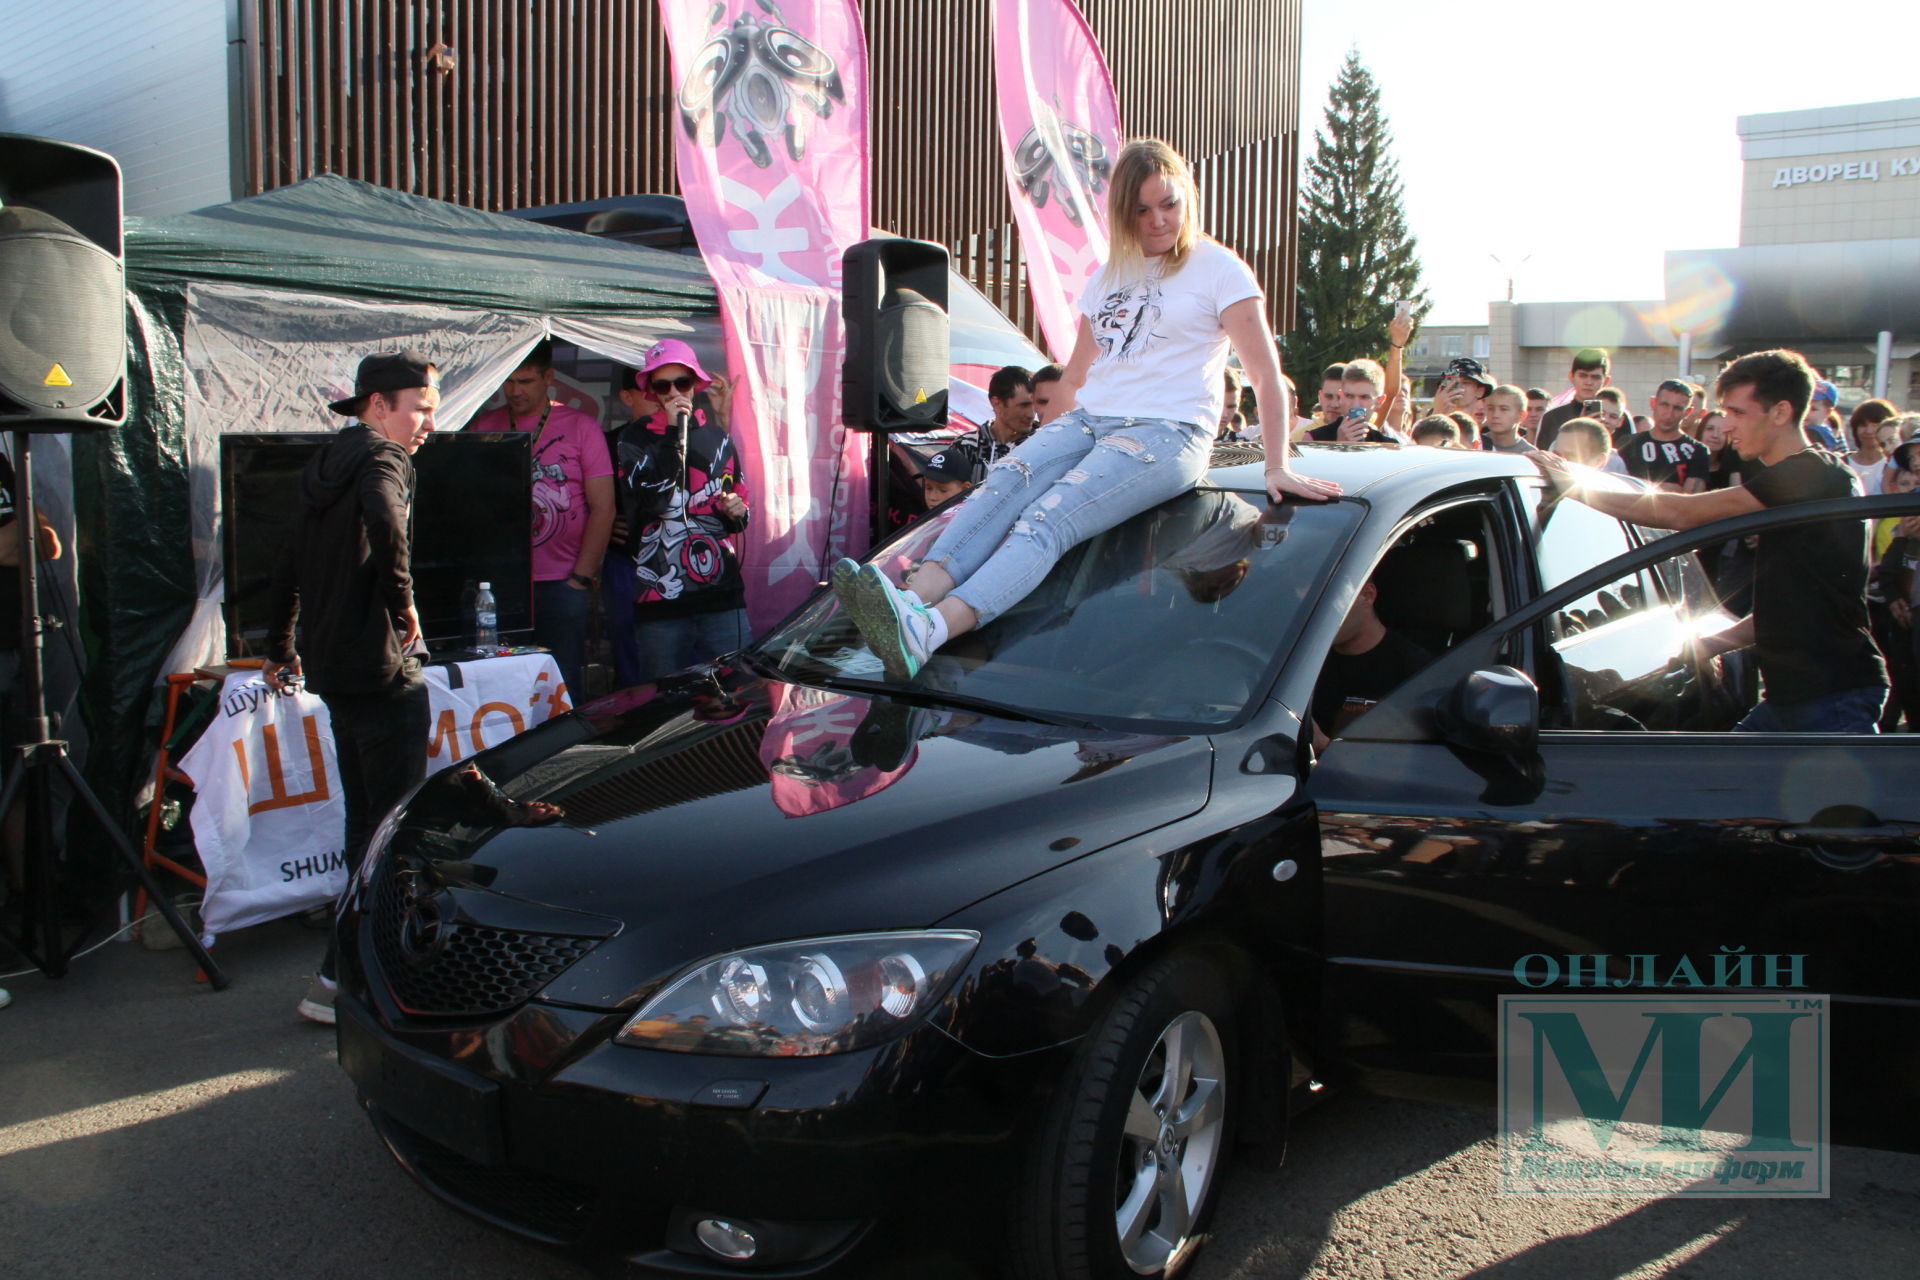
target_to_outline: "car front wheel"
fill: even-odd
[[[1177,954],[1150,967],[1117,997],[1085,1039],[1054,1101],[1032,1156],[1016,1210],[1015,1273],[1025,1280],[1098,1280],[1172,1276],[1185,1267],[1201,1240],[1218,1188],[1217,1170],[1229,1147],[1230,1073],[1234,1050],[1232,1004],[1219,973],[1199,956]]]

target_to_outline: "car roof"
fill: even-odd
[[[1361,497],[1386,507],[1412,503],[1429,494],[1461,484],[1492,479],[1539,475],[1535,466],[1523,455],[1393,444],[1305,442],[1296,447],[1293,466],[1302,474],[1339,483],[1345,497]],[[1207,481],[1218,488],[1245,490],[1264,490],[1263,467],[1252,450],[1217,450]]]

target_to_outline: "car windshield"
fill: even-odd
[[[1264,686],[1276,658],[1288,651],[1320,587],[1364,512],[1357,502],[1271,505],[1265,495],[1202,488],[1179,496],[1073,548],[1028,597],[984,627],[949,642],[905,688],[937,701],[992,704],[1040,718],[1083,722],[1144,721],[1190,728],[1219,727],[1235,720]],[[754,656],[801,683],[871,682],[893,686],[829,591],[760,642]],[[932,548],[949,513],[940,513],[904,532],[873,558],[893,581]]]

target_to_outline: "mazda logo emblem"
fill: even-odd
[[[458,928],[450,895],[429,893],[415,882],[404,902],[398,938],[399,949],[404,960],[415,966],[429,965],[442,954]]]

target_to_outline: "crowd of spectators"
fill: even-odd
[[[667,342],[639,368],[617,370],[617,392],[629,419],[606,433],[604,458],[546,391],[552,370],[543,346],[507,381],[505,406],[473,429],[529,430],[542,439],[565,427],[563,451],[580,463],[549,467],[556,519],[544,522],[540,640],[557,650],[571,685],[579,683],[586,610],[562,609],[597,589],[617,683],[635,683],[738,645],[747,635],[736,541],[749,516],[744,475],[725,428],[728,383],[702,369],[690,350]],[[1500,382],[1478,359],[1456,358],[1426,396],[1404,372],[1402,356],[1413,329],[1411,317],[1397,315],[1384,362],[1365,355],[1321,369],[1316,400],[1287,427],[1289,442],[1377,444],[1524,454],[1542,450],[1568,462],[1636,480],[1649,492],[1697,495],[1749,484],[1765,464],[1740,457],[1705,387],[1674,376],[1634,395],[1613,382],[1610,354],[1595,347],[1574,352],[1560,391]],[[1059,364],[1034,370],[1009,365],[990,376],[986,420],[944,434],[895,442],[895,474],[905,492],[889,503],[896,526],[969,494],[998,460],[1058,414]],[[1801,428],[1807,447],[1842,463],[1863,495],[1911,491],[1920,475],[1920,414],[1904,414],[1887,399],[1869,399],[1840,416],[1838,390],[1824,378],[1817,382]],[[1920,519],[1881,521],[1874,531],[1873,629],[1884,651],[1898,651],[1887,718],[1920,726],[1911,651],[1915,551],[1920,551]],[[1228,368],[1216,434],[1220,442],[1265,445],[1271,432],[1241,375]],[[1751,541],[1703,550],[1701,563],[1716,584],[1736,596],[1753,570]]]
[[[1399,315],[1391,328],[1386,362],[1364,356],[1323,368],[1312,407],[1295,396],[1301,414],[1288,427],[1289,442],[1380,444],[1526,454],[1542,451],[1568,463],[1620,476],[1649,494],[1702,495],[1748,486],[1769,468],[1759,458],[1743,458],[1730,439],[1724,415],[1705,386],[1676,375],[1634,394],[1613,382],[1610,352],[1590,347],[1572,353],[1563,390],[1502,383],[1477,359],[1455,358],[1422,404],[1401,364],[1413,322]],[[1905,413],[1886,399],[1867,399],[1841,415],[1841,394],[1831,381],[1817,377],[1797,437],[1815,456],[1840,465],[1860,496],[1912,492],[1920,482],[1920,413]],[[1913,616],[1920,603],[1915,565],[1920,561],[1920,517],[1875,521],[1868,603],[1874,640],[1886,657],[1891,690],[1880,727],[1920,729],[1920,693]],[[992,456],[1047,420],[1047,388],[1060,372],[1051,366],[1036,373],[1010,367],[995,373],[990,390],[991,421],[943,446],[922,446],[917,463],[927,510],[966,492],[985,475]],[[1744,608],[1751,596],[1757,539],[1749,538],[1701,549],[1701,566],[1729,607]],[[1216,436],[1221,443],[1266,444],[1269,431],[1243,379],[1229,367]]]

